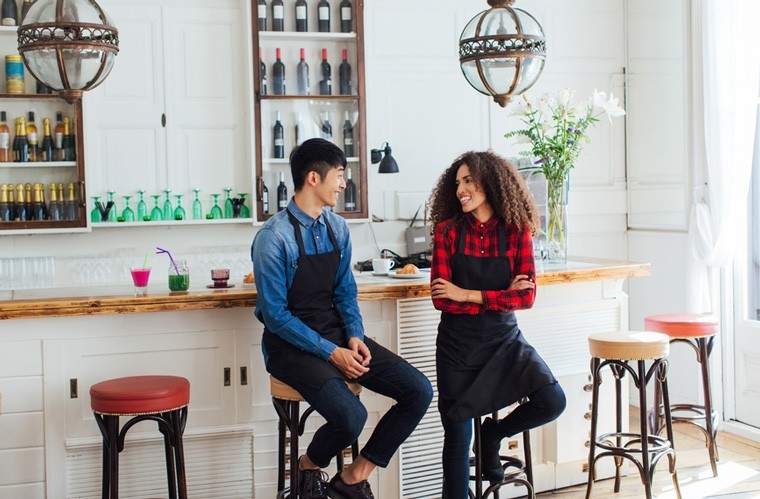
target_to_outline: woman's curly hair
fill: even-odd
[[[528,227],[533,234],[540,228],[538,210],[524,180],[515,167],[505,159],[490,151],[482,152],[469,151],[465,153],[455,160],[452,164],[441,176],[431,196],[430,205],[433,230],[438,223],[451,219],[457,222],[464,216],[457,194],[456,176],[459,168],[466,164],[469,168],[470,174],[480,189],[485,193],[487,201],[494,210],[494,214],[507,224],[513,224],[520,228]]]

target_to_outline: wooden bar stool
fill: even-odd
[[[669,338],[663,334],[651,332],[618,332],[591,335],[588,340],[591,355],[592,393],[592,410],[588,468],[589,472],[586,499],[590,498],[595,476],[595,465],[598,459],[609,456],[614,457],[616,469],[614,489],[616,493],[620,490],[621,469],[624,459],[631,461],[637,468],[644,486],[646,498],[651,499],[653,479],[656,465],[663,456],[668,456],[669,468],[677,497],[681,497],[677,474],[667,379],[667,357],[669,353]],[[597,436],[597,425],[599,409],[599,387],[602,381],[601,370],[609,365],[616,381],[616,431]],[[626,373],[630,374],[634,384],[639,392],[640,430],[639,434],[622,432],[622,410],[621,389]],[[656,434],[649,434],[647,418],[647,384],[652,378],[660,386],[664,401],[664,413],[667,438],[663,438]],[[637,370],[630,366],[628,361],[637,361]],[[647,370],[645,361],[651,361],[652,365]],[[596,454],[597,447],[603,450],[600,454]]]
[[[666,334],[670,339],[670,343],[683,343],[694,349],[701,370],[704,405],[692,404],[671,404],[670,409],[673,414],[673,423],[682,423],[694,425],[704,434],[706,446],[708,450],[713,476],[718,477],[717,463],[719,459],[717,441],[718,414],[712,407],[709,360],[719,325],[716,317],[696,314],[668,314],[650,316],[645,319],[645,330]],[[651,431],[658,434],[661,430],[663,413],[661,392],[655,386],[655,407],[650,413],[649,421]],[[699,423],[704,419],[704,426]]]
[[[470,466],[475,468],[475,474],[470,476],[470,480],[475,482],[475,491],[469,490],[470,499],[485,499],[492,495],[494,499],[499,499],[499,490],[504,486],[509,484],[526,486],[528,499],[534,499],[532,460],[530,440],[530,431],[525,431],[522,435],[523,439],[524,463],[516,457],[500,455],[502,466],[506,472],[504,478],[501,482],[491,485],[483,492],[481,444],[481,430],[482,418],[478,417],[474,419],[474,457],[470,458]],[[492,417],[498,421],[498,412],[493,412]],[[507,471],[511,467],[515,467],[513,471]]]
[[[184,452],[182,439],[187,419],[187,407],[189,403],[190,383],[186,378],[171,376],[138,376],[106,380],[90,387],[91,406],[103,438],[102,499],[118,499],[119,461],[119,453],[123,450],[126,433],[137,423],[148,420],[156,422],[164,440],[169,499],[187,499],[187,491],[185,473]],[[119,418],[123,416],[133,416],[119,430]]]
[[[298,481],[299,437],[303,435],[307,418],[314,412],[314,408],[310,406],[300,415],[300,404],[304,399],[299,392],[282,381],[270,376],[270,389],[273,405],[279,417],[278,428],[278,472],[277,499],[297,499],[297,493],[289,495],[290,491],[298,491]],[[359,397],[362,388],[358,383],[346,383],[353,394]],[[342,452],[336,456],[336,463],[337,471],[342,472],[344,465],[344,456]],[[358,441],[351,443],[351,450],[352,460],[359,456]],[[289,435],[290,445],[288,469],[286,472],[286,443]],[[289,488],[285,488],[285,481],[289,470]]]

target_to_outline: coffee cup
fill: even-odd
[[[372,260],[373,274],[378,275],[387,275],[390,270],[395,266],[395,260],[388,258],[377,258]]]

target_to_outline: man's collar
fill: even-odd
[[[322,212],[316,219],[311,217],[302,210],[295,202],[293,197],[288,204],[288,208],[298,222],[306,228],[310,228],[316,223],[324,223],[323,219],[324,217]]]

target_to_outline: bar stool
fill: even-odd
[[[470,467],[475,467],[475,474],[470,476],[470,480],[475,482],[475,491],[469,490],[470,499],[485,499],[492,494],[494,499],[499,499],[499,490],[504,486],[510,484],[522,485],[526,487],[528,499],[534,499],[532,461],[530,439],[530,431],[525,431],[522,435],[523,439],[524,463],[519,459],[511,456],[500,455],[502,466],[505,471],[505,477],[501,482],[491,485],[483,492],[481,444],[481,433],[482,417],[476,417],[474,421],[474,457],[470,457]],[[498,412],[493,412],[492,417],[498,421]],[[511,467],[516,469],[511,472],[506,472]]]
[[[656,465],[663,456],[668,456],[669,468],[677,497],[682,498],[677,476],[675,451],[673,447],[673,434],[667,380],[667,357],[669,353],[669,338],[663,334],[651,332],[625,332],[592,334],[588,339],[591,357],[592,393],[592,409],[588,467],[589,471],[586,499],[590,498],[595,477],[595,465],[598,459],[609,456],[614,458],[616,468],[614,490],[617,494],[620,490],[621,469],[624,459],[631,461],[638,469],[648,499],[652,498],[652,484]],[[615,378],[616,404],[616,431],[597,436],[597,425],[599,409],[599,387],[602,381],[601,370],[609,366]],[[639,392],[640,433],[622,432],[622,382],[627,372]],[[647,419],[647,384],[654,376],[656,385],[660,385],[665,405],[664,411],[667,439],[655,434],[649,434]],[[630,366],[628,361],[637,361],[637,370]],[[652,365],[647,370],[645,361],[651,361]],[[603,450],[596,456],[596,447]]]
[[[718,477],[717,462],[719,458],[717,444],[718,413],[712,408],[709,360],[719,325],[716,317],[694,314],[668,314],[664,315],[656,315],[645,318],[645,330],[666,334],[670,339],[670,343],[684,343],[694,349],[701,370],[704,405],[690,404],[671,404],[670,409],[672,413],[682,413],[682,415],[674,414],[672,418],[674,424],[682,423],[694,425],[703,433],[709,454],[713,476]],[[656,385],[655,390],[655,408],[649,413],[650,430],[654,433],[659,433],[662,428],[662,397]],[[704,419],[704,427],[698,422]]]
[[[190,390],[190,383],[186,378],[171,376],[138,376],[113,379],[97,383],[90,388],[91,406],[98,426],[103,436],[102,499],[118,499],[119,453],[123,450],[126,433],[136,424],[142,421],[155,421],[164,439],[169,499],[187,499],[187,491],[185,473],[184,452],[182,438],[186,424]],[[123,416],[133,416],[119,430],[119,418]]]
[[[314,408],[310,406],[300,415],[300,403],[305,401],[299,392],[285,383],[270,375],[270,389],[273,405],[279,417],[278,426],[278,472],[277,499],[297,499],[297,493],[288,495],[290,491],[297,491],[298,481],[299,437],[303,435],[308,417],[314,412]],[[288,433],[290,442],[289,467],[289,488],[285,488],[286,470],[286,442]],[[336,457],[337,472],[341,472],[344,466],[344,456],[342,451]],[[355,383],[346,383],[354,395],[359,396],[361,392],[361,386]],[[351,450],[352,460],[359,456],[358,441],[351,443]]]

